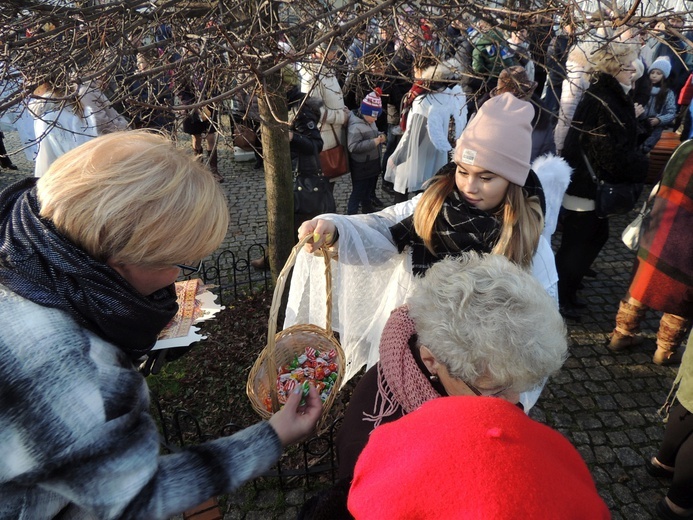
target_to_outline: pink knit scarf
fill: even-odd
[[[425,402],[441,396],[432,386],[426,377],[418,367],[409,347],[409,340],[416,332],[415,325],[408,313],[407,305],[394,309],[387,322],[382,333],[379,349],[380,357],[378,372],[378,391],[374,403],[373,415],[364,414],[364,420],[374,422],[374,427],[379,426],[383,419],[395,413],[400,406],[406,415],[421,406]]]

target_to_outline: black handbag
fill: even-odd
[[[334,197],[329,185],[329,180],[321,174],[304,175],[300,174],[296,174],[294,178],[294,213],[316,216],[325,213],[332,213],[336,212],[336,205]]]
[[[607,218],[611,216],[625,214],[633,210],[643,189],[643,183],[609,183],[599,179],[596,175],[586,155],[583,150],[582,156],[588,170],[593,181],[596,185],[595,210],[598,218]]]

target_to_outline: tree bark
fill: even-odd
[[[278,72],[265,79],[262,91],[258,98],[258,105],[262,122],[261,130],[266,189],[267,228],[269,249],[268,257],[272,275],[275,281],[289,256],[295,241],[293,210],[293,179],[288,136],[288,112],[285,94],[282,88]]]

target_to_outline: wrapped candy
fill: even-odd
[[[310,385],[315,386],[323,403],[327,400],[335,385],[338,367],[336,363],[337,354],[335,349],[322,353],[312,347],[306,347],[304,353],[296,356],[288,363],[279,368],[276,382],[279,404],[285,404],[288,397],[297,385],[301,385],[302,393],[301,405],[305,404],[305,399],[309,393]],[[262,402],[268,411],[272,410],[271,398],[267,396]]]

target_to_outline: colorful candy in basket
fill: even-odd
[[[304,353],[294,356],[293,360],[282,366],[279,370],[276,383],[279,403],[284,405],[290,393],[297,385],[301,385],[303,395],[301,404],[305,404],[305,400],[311,384],[316,387],[323,403],[328,399],[338,379],[338,356],[335,349],[321,352],[311,347],[306,347]],[[268,394],[263,401],[266,409],[271,412],[272,408],[271,398]]]

